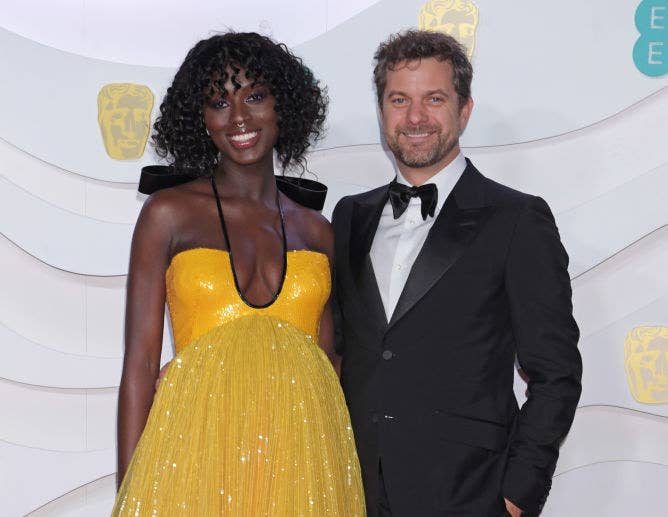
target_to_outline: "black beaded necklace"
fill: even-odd
[[[278,188],[276,194],[276,203],[278,208],[282,233],[283,257],[281,279],[277,290],[268,302],[264,304],[255,304],[248,300],[243,293],[240,288],[234,264],[234,259],[222,208],[220,197],[216,186],[214,177],[212,175],[211,180],[211,184],[217,206],[218,213],[224,238],[228,251],[233,278],[236,290],[239,296],[244,303],[252,308],[260,309],[269,307],[276,301],[282,290],[286,276],[287,266],[287,242],[284,219],[284,215],[280,201],[280,196]]]

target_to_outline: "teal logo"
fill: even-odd
[[[660,76],[668,72],[668,0],[643,0],[636,9],[635,18],[635,24],[640,35],[634,46],[633,53],[633,59],[636,66],[643,74],[653,77]]]

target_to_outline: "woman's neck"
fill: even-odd
[[[273,159],[270,155],[270,160],[248,165],[243,165],[221,161],[214,173],[215,180],[221,191],[221,195],[240,198],[245,198],[254,201],[264,201],[272,204],[275,202],[276,188],[273,165]]]

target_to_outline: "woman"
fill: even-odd
[[[317,213],[295,204],[277,191],[273,167],[274,150],[283,167],[300,163],[310,142],[319,137],[327,102],[311,72],[283,46],[255,33],[227,33],[199,42],[187,55],[163,101],[154,139],[159,153],[170,158],[175,167],[198,171],[200,179],[152,194],[141,211],[133,238],[128,285],[125,358],[119,397],[118,449],[120,487],[113,515],[353,515],[364,515],[362,486],[349,418],[334,368],[333,325],[328,304],[333,241],[330,225]],[[168,304],[177,352],[154,395],[154,384],[158,374],[165,300]]]

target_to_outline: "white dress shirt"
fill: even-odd
[[[461,152],[455,159],[430,179],[427,183],[434,183],[439,191],[434,217],[428,216],[426,220],[422,219],[420,198],[411,198],[407,209],[398,219],[394,219],[392,207],[389,199],[383,209],[370,252],[372,264],[387,320],[390,320],[409,275],[411,268],[421,249],[435,220],[444,205],[445,201],[466,168],[466,161]],[[407,180],[397,170],[397,182],[410,186]]]

